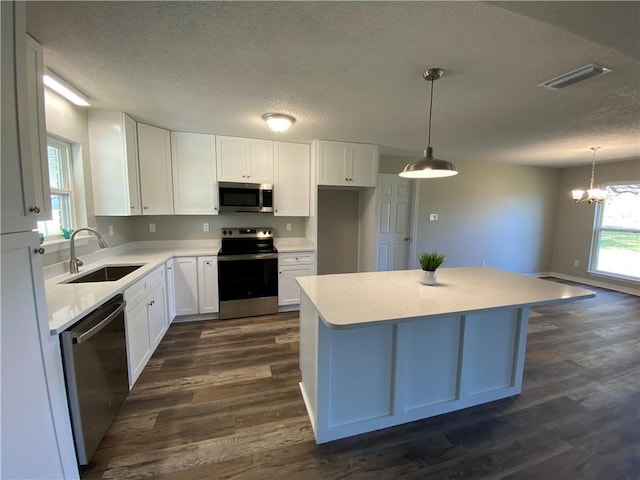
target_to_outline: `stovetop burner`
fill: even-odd
[[[273,229],[270,227],[262,227],[258,228],[222,228],[222,240],[219,255],[242,255],[251,254],[278,253],[274,245],[273,234]]]

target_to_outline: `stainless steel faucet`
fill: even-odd
[[[75,250],[75,245],[74,241],[76,234],[82,231],[88,231],[92,232],[96,236],[98,240],[98,244],[101,249],[107,248],[107,244],[100,233],[96,229],[89,227],[81,227],[73,232],[70,238],[70,253],[69,272],[72,274],[78,273],[79,271],[78,267],[83,265],[83,262],[76,257]]]

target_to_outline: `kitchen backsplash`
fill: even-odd
[[[273,227],[275,238],[298,237],[305,237],[305,217],[277,217],[267,214],[258,214],[245,213],[214,216],[154,216],[130,217],[133,241],[166,240],[221,239],[221,228],[226,227]],[[155,232],[150,232],[149,224],[155,224]],[[205,232],[203,228],[204,223],[208,224],[209,231]],[[291,225],[291,230],[287,231],[287,225]]]

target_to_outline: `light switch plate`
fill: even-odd
[[[437,221],[438,219],[438,214],[436,213],[430,213],[429,216],[429,221]]]

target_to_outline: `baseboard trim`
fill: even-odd
[[[538,277],[543,277],[548,276],[584,284],[616,291],[637,296],[640,296],[640,288],[634,289],[633,288],[598,280],[587,278],[568,275],[556,272],[542,272],[531,275]]]

